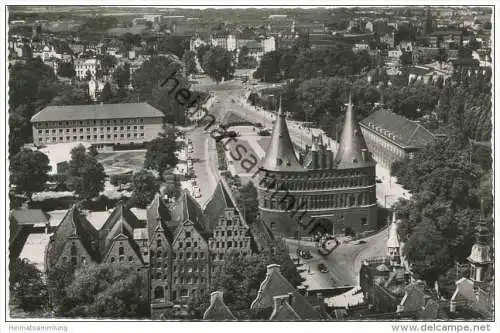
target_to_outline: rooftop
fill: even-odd
[[[361,121],[360,124],[363,127],[379,133],[381,135],[393,141],[400,146],[405,147],[422,147],[428,144],[434,137],[434,135],[424,127],[417,122],[408,119],[392,112],[386,109],[379,109]]]
[[[146,103],[123,103],[121,104],[106,104],[84,105],[48,106],[40,111],[31,118],[31,122],[79,120],[133,118],[151,118],[164,117],[163,113],[150,105]]]

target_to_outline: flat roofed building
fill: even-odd
[[[43,109],[31,118],[33,129],[33,137],[34,143],[39,145],[46,144],[77,142],[88,142],[92,144],[112,145],[117,144],[143,143],[155,139],[162,130],[164,113],[146,103],[125,103],[123,104],[77,105],[57,106],[50,106]]]

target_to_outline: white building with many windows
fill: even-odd
[[[81,142],[87,142],[102,148],[118,144],[143,143],[155,139],[162,130],[164,113],[145,103],[126,103],[123,104],[73,105],[59,106],[49,106],[43,109],[31,118],[34,144],[39,145],[44,145],[58,143]]]

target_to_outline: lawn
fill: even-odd
[[[145,158],[146,150],[142,150],[140,151],[122,151],[108,152],[100,153],[97,157],[98,161],[104,166],[106,174],[116,174],[123,173],[131,171],[134,172],[139,171],[143,167]]]

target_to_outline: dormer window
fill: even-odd
[[[282,165],[283,161],[281,160],[283,159],[277,158],[276,164],[279,166]]]
[[[291,161],[289,160],[287,160],[286,163],[287,166],[291,166]]]

